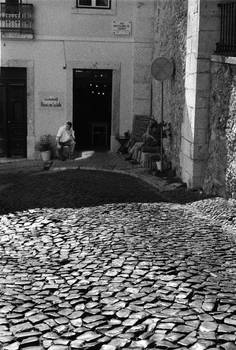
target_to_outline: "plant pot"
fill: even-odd
[[[50,160],[51,158],[51,151],[49,150],[47,151],[39,152],[41,153],[41,157],[44,162],[46,162]]]

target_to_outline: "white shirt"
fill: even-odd
[[[60,142],[66,142],[70,140],[73,140],[75,138],[74,131],[71,127],[68,131],[68,129],[66,129],[66,125],[64,125],[60,127],[57,134],[57,138],[58,138]]]

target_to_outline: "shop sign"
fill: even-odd
[[[39,94],[40,108],[49,108],[62,109],[63,107],[63,94],[59,93],[41,93]]]
[[[132,23],[131,21],[119,21],[113,20],[113,34],[116,35],[131,35]]]

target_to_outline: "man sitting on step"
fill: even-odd
[[[65,160],[66,158],[65,154],[64,153],[64,148],[69,148],[69,157],[70,159],[73,154],[75,146],[75,136],[74,131],[72,127],[72,123],[69,121],[67,121],[64,125],[59,128],[56,138],[57,149],[58,151],[58,155],[61,160]]]

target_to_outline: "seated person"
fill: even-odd
[[[56,138],[57,149],[58,151],[58,155],[61,160],[65,160],[66,158],[64,154],[64,147],[68,147],[69,145],[70,151],[70,155],[73,155],[74,150],[75,146],[75,138],[74,131],[72,127],[72,123],[69,121],[67,121],[64,125],[59,128]]]
[[[160,127],[156,121],[152,119],[149,124],[146,131],[143,135],[142,137],[143,141],[139,142],[135,142],[133,146],[129,149],[129,155],[126,159],[126,160],[130,160],[132,159],[135,163],[140,161],[141,150],[142,151],[150,152],[154,152],[158,151],[158,147],[160,147],[161,141],[161,131]]]

